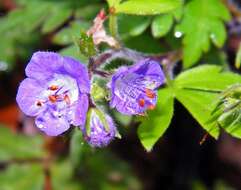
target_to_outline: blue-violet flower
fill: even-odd
[[[111,83],[109,85],[111,92],[111,98],[110,105],[113,109],[114,107],[123,114],[130,115],[143,115],[147,109],[152,109],[155,107],[157,100],[157,95],[156,90],[159,86],[163,84],[165,80],[165,76],[159,63],[153,60],[149,59],[144,59],[133,65],[129,67],[120,67],[117,71],[112,77]]]
[[[88,95],[90,91],[90,83],[87,68],[82,64],[76,60],[69,57],[63,57],[57,53],[49,52],[35,52],[33,55],[25,70],[27,78],[22,81],[19,87],[16,99],[19,106],[26,115],[35,117],[35,123],[38,128],[50,136],[56,136],[68,130],[71,124],[77,126],[85,124],[86,117],[86,113],[88,109]]]
[[[117,130],[114,123],[112,119],[109,115],[105,114],[101,111],[96,108],[91,108],[88,113],[88,116],[87,123],[85,128],[83,128],[83,134],[85,134],[86,140],[92,147],[103,147],[108,145],[118,134]]]

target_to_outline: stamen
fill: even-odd
[[[69,106],[71,102],[69,96],[67,94],[64,96],[64,100]]]
[[[156,94],[151,90],[146,88],[145,91],[146,96],[152,99],[156,97]]]
[[[48,97],[50,102],[55,103],[57,100],[58,96],[56,95],[51,95]]]
[[[53,91],[54,91],[58,89],[58,86],[57,85],[53,85],[48,88]]]
[[[144,99],[140,99],[138,103],[139,103],[139,106],[144,107],[145,103],[145,100]]]

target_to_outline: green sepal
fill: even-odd
[[[107,91],[103,88],[99,86],[96,82],[94,82],[91,87],[91,96],[94,101],[95,102],[99,101],[103,99],[107,96]]]
[[[108,131],[109,133],[110,129],[110,128],[108,123],[104,112],[97,108],[90,108],[87,114],[86,131],[87,136],[90,136],[91,130],[91,126],[90,126],[92,114],[96,114],[103,125],[107,133]]]
[[[96,55],[97,51],[96,50],[92,36],[88,36],[87,34],[83,32],[82,34],[81,32],[81,36],[78,42],[78,45],[81,53],[87,57],[90,57]]]

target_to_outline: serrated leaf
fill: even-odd
[[[66,7],[61,8],[61,10],[59,6],[57,6],[53,8],[49,16],[49,20],[48,18],[44,23],[42,27],[42,31],[43,33],[47,33],[52,31],[59,27],[61,25],[71,16],[72,12],[72,10]]]
[[[175,84],[177,88],[181,88],[186,89],[184,88],[211,91],[220,91],[220,92],[225,89],[229,86],[236,83],[241,83],[241,76],[237,74],[230,72],[224,72],[222,71],[222,67],[213,65],[205,65],[193,68],[181,73],[175,80]]]
[[[147,151],[151,151],[152,148],[157,141],[164,133],[168,127],[171,121],[173,115],[174,97],[172,91],[169,89],[165,88],[158,91],[158,101],[156,107],[153,111],[150,111],[141,124],[138,129],[138,135],[141,142]]]
[[[180,101],[200,124],[203,128],[207,130],[213,137],[217,138],[219,134],[219,129],[217,124],[213,119],[211,123],[209,118],[212,118],[212,115],[216,98],[218,98],[218,92],[221,92],[229,86],[237,83],[241,83],[241,76],[230,72],[222,72],[222,67],[211,65],[203,65],[205,66],[200,66],[186,71],[180,74],[175,80],[173,85],[176,98]]]
[[[129,0],[122,3],[121,3],[116,6],[115,7],[117,13],[133,14],[140,15],[153,15],[170,12],[171,11],[178,8],[181,5],[182,1],[180,0],[137,0]]]
[[[4,127],[0,126],[0,131],[1,135],[0,142],[0,160],[3,161],[11,159],[20,159],[41,157],[45,154],[44,153],[42,146],[43,142],[42,143],[42,138],[39,136],[30,137],[19,134],[15,134],[13,133],[8,129]]]
[[[239,138],[241,138],[241,109],[240,107],[233,110],[231,110],[223,114],[218,118],[218,122],[222,128],[224,128],[226,132],[230,133],[233,136]]]
[[[217,47],[222,47],[225,41],[226,37],[226,33],[223,21],[229,21],[230,17],[228,10],[222,3],[220,0],[193,0],[188,3],[185,7],[184,12],[184,17],[181,23],[176,27],[176,32],[180,32],[185,35],[183,40],[184,48],[184,67],[187,68],[191,66],[199,60],[203,52],[207,52],[210,47],[210,38]]]
[[[166,14],[164,15],[156,16],[153,21],[151,27],[152,31],[152,35],[157,38],[159,38],[167,34],[171,28],[173,23],[173,16],[170,14]]]
[[[224,90],[219,96],[217,102],[216,100],[216,105],[214,109],[213,110],[212,115],[211,122],[216,122],[218,126],[222,127],[225,131],[238,138],[241,138],[241,82],[240,84],[234,85]]]

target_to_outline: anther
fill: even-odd
[[[50,102],[55,103],[57,100],[58,96],[56,95],[51,95],[48,97]]]
[[[145,91],[145,93],[147,97],[152,99],[156,97],[156,94],[151,90],[146,88]]]
[[[53,91],[54,91],[58,89],[58,86],[56,85],[52,85],[48,88]]]
[[[144,107],[145,103],[145,100],[143,99],[139,99],[139,103],[138,101],[139,105],[139,106]]]

